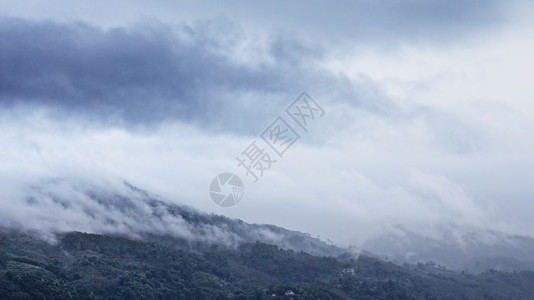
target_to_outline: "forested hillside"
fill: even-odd
[[[312,256],[306,253],[280,249],[276,246],[262,243],[245,243],[234,249],[214,246],[190,248],[186,251],[179,240],[169,240],[166,244],[137,241],[121,237],[90,234],[74,232],[59,236],[59,242],[54,246],[28,235],[11,232],[3,233],[0,242],[0,299],[115,299],[119,298],[138,299],[282,299],[518,299],[532,299],[534,294],[534,272],[507,273],[490,271],[477,275],[452,272],[432,263],[400,266],[374,258],[361,256],[357,259]]]

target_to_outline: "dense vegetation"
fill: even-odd
[[[176,245],[136,241],[120,237],[79,233],[71,233],[61,236],[57,245],[51,245],[27,235],[12,233],[0,235],[0,298],[21,299],[140,299],[310,299],[534,299],[534,273],[528,272],[506,273],[491,271],[478,275],[451,272],[432,263],[400,266],[363,255],[355,260],[313,256],[302,252],[298,253],[290,250],[282,250],[275,246],[261,243],[246,243],[235,249],[205,246],[190,250],[181,250],[183,245]]]

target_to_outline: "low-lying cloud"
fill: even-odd
[[[117,26],[104,29],[87,23],[45,21],[6,17],[0,18],[0,192],[0,216],[4,225],[48,232],[73,230],[123,233],[134,227],[186,236],[192,231],[178,220],[152,219],[151,214],[130,216],[124,207],[106,207],[86,197],[89,191],[118,191],[142,213],[143,208],[124,188],[124,180],[159,195],[166,201],[185,204],[198,209],[258,223],[271,223],[329,238],[342,244],[360,243],[379,235],[397,230],[399,224],[428,236],[440,237],[437,232],[442,224],[454,224],[455,230],[477,228],[532,235],[532,173],[534,144],[528,137],[532,129],[531,70],[523,67],[532,61],[533,40],[528,36],[532,23],[524,19],[504,25],[498,22],[484,27],[495,3],[478,16],[476,8],[456,15],[453,2],[435,27],[458,38],[443,44],[423,33],[416,40],[398,35],[402,45],[384,49],[389,39],[364,39],[339,46],[323,37],[312,43],[300,33],[265,31],[256,38],[242,24],[223,18],[171,25],[153,21],[133,26]],[[304,89],[325,108],[325,116],[254,185],[234,160]],[[244,200],[231,209],[222,209],[210,201],[207,187],[212,178],[222,172],[234,172],[246,182]],[[458,29],[481,26],[488,29],[501,24],[498,31],[489,31],[482,35],[459,34]],[[460,21],[457,28],[445,26],[455,15]],[[420,23],[405,21],[408,30]],[[66,184],[49,185],[59,179]]]

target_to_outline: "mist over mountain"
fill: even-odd
[[[364,244],[341,247],[312,236],[308,233],[288,230],[271,224],[252,224],[220,215],[204,213],[184,205],[172,204],[165,199],[120,180],[110,186],[100,186],[80,181],[74,182],[66,178],[57,178],[43,181],[27,189],[27,194],[19,200],[18,213],[27,216],[31,213],[31,219],[18,219],[16,214],[2,220],[3,227],[34,234],[41,239],[56,244],[57,234],[74,231],[119,235],[139,240],[156,242],[172,247],[176,244],[188,251],[204,247],[219,246],[234,249],[244,243],[260,242],[275,245],[279,248],[321,256],[357,258],[361,253],[386,259],[400,265],[433,262],[453,270],[480,273],[491,269],[503,271],[534,270],[534,239],[523,236],[516,236],[473,228],[469,231],[453,224],[434,228],[431,235],[411,231],[399,225],[390,234],[367,240]]]
[[[64,178],[45,181],[31,188],[23,203],[31,210],[56,209],[56,215],[35,215],[31,222],[17,224],[4,219],[0,234],[0,297],[11,298],[97,299],[148,298],[201,299],[260,299],[302,297],[306,299],[377,299],[478,298],[507,297],[532,300],[534,272],[517,272],[530,268],[524,260],[532,256],[532,239],[496,234],[477,235],[462,238],[470,244],[439,243],[399,229],[404,235],[395,240],[391,237],[378,238],[367,245],[381,252],[372,253],[355,247],[342,248],[300,232],[288,230],[274,225],[251,224],[219,215],[203,213],[188,207],[168,203],[165,199],[138,188],[126,182],[122,182],[120,191],[89,189]],[[83,199],[83,205],[66,199]],[[66,212],[78,218],[64,218]],[[463,272],[449,270],[443,266],[455,268]],[[34,224],[48,224],[40,228]],[[93,234],[78,231],[85,230]]]
[[[534,91],[532,85],[534,58],[534,3],[525,0],[339,1],[335,5],[322,1],[212,1],[68,1],[0,0],[0,298],[30,299],[109,298],[247,299],[280,298],[328,299],[529,299],[532,295],[534,259],[534,138]]]
[[[473,228],[469,230],[449,224],[438,229],[439,236],[425,236],[420,233],[408,230],[398,226],[396,232],[374,238],[366,242],[362,247],[398,263],[433,262],[453,270],[479,273],[490,269],[502,271],[529,270],[534,270],[534,239],[526,236],[513,235]]]
[[[276,245],[281,248],[318,255],[336,256],[348,250],[340,248],[304,233],[288,230],[274,225],[252,224],[219,215],[203,213],[186,206],[172,204],[160,197],[138,188],[126,182],[120,182],[111,189],[86,185],[80,182],[74,184],[67,178],[58,178],[44,181],[27,189],[27,194],[20,199],[17,213],[26,215],[32,214],[30,218],[18,219],[16,215],[2,219],[3,227],[35,234],[39,238],[55,243],[57,234],[73,231],[114,234],[142,240],[156,240],[171,244],[179,240],[180,244],[201,245],[214,245],[235,248],[243,243],[261,242]],[[171,239],[165,242],[166,237]]]

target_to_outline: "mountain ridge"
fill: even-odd
[[[357,247],[339,247],[305,233],[267,224],[250,224],[238,219],[233,219],[220,215],[204,213],[185,205],[177,205],[125,181],[103,186],[81,182],[74,182],[63,178],[42,181],[28,190],[26,195],[20,201],[22,207],[30,211],[41,210],[49,214],[39,213],[30,221],[2,225],[7,228],[17,228],[27,232],[31,232],[53,243],[56,233],[75,231],[117,235],[135,239],[156,242],[169,246],[178,245],[184,250],[220,245],[234,249],[243,243],[259,242],[276,245],[282,249],[304,252],[318,256],[356,258],[361,254],[387,259],[400,265],[404,263],[414,264],[432,261],[453,270],[479,273],[491,269],[506,271],[534,270],[534,239],[521,236],[512,236],[496,232],[468,231],[457,226],[441,227],[438,231],[445,236],[452,236],[460,232],[465,232],[460,245],[453,240],[445,238],[439,239],[423,235],[402,226],[397,226],[395,233],[388,236],[380,236]],[[71,215],[74,213],[78,218],[63,220],[65,215]]]

